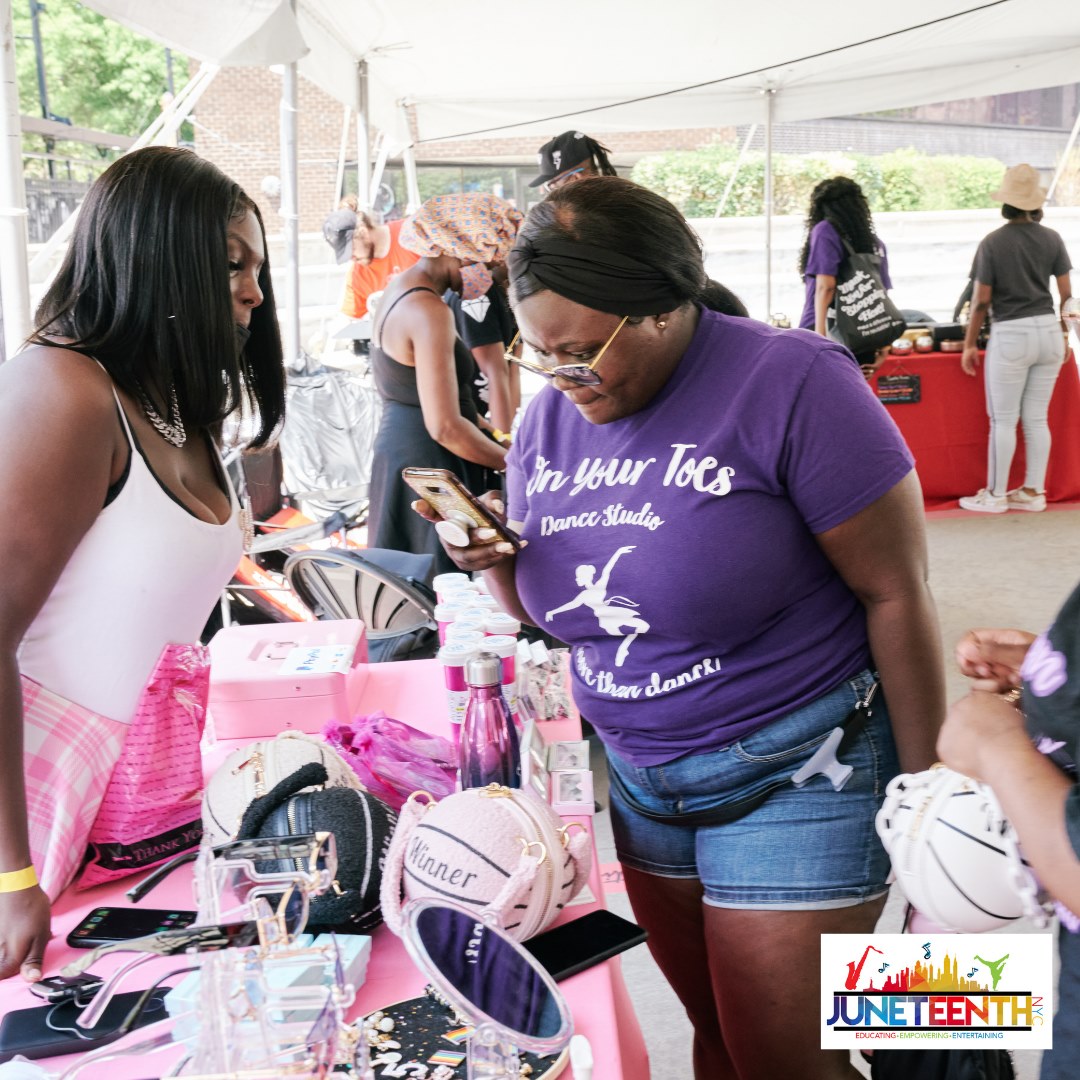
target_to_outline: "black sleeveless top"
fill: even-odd
[[[375,385],[383,400],[420,408],[420,402],[416,380],[416,369],[395,360],[381,346],[381,332],[389,315],[400,301],[412,293],[425,290],[439,296],[434,290],[424,286],[418,286],[407,290],[397,297],[379,320],[380,344],[373,344],[370,356]],[[478,417],[478,411],[475,393],[478,369],[472,353],[460,338],[455,338],[454,355],[459,408],[463,417],[475,423]]]

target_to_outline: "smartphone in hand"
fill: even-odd
[[[408,467],[402,470],[402,479],[443,518],[434,528],[447,543],[457,547],[467,547],[471,542],[468,530],[484,528],[491,529],[495,534],[491,542],[509,542],[517,551],[520,547],[520,539],[510,530],[475,497],[457,476],[445,469]]]

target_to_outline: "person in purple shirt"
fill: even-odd
[[[461,569],[483,571],[502,608],[564,639],[570,646],[575,702],[598,731],[608,754],[613,829],[635,916],[648,931],[650,948],[695,1025],[694,1067],[697,1080],[855,1077],[846,1051],[820,1050],[820,934],[872,932],[884,902],[889,863],[874,831],[874,816],[891,775],[929,766],[944,709],[943,670],[936,618],[928,588],[921,491],[904,441],[844,349],[823,338],[717,312],[720,292],[705,274],[699,241],[670,202],[627,181],[608,177],[563,186],[530,212],[508,261],[512,300],[526,350],[520,361],[552,380],[529,405],[508,458],[506,518],[526,543],[519,552],[480,529],[467,548],[448,549]],[[839,727],[839,762],[853,771],[823,775]],[[846,727],[854,708],[878,682],[883,692]]]
[[[805,300],[799,326],[828,337],[834,321],[833,304],[838,273],[846,255],[843,240],[847,240],[855,252],[880,253],[882,282],[887,290],[892,288],[885,245],[876,234],[868,204],[860,186],[852,179],[838,175],[819,183],[813,190],[806,224],[807,234],[799,261],[799,271],[805,282]],[[870,375],[887,352],[888,348],[855,356],[866,375]]]

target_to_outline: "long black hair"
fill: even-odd
[[[545,241],[572,241],[589,244],[640,260],[661,272],[669,280],[674,294],[682,304],[697,302],[712,310],[731,315],[748,316],[747,309],[733,292],[708,277],[704,265],[701,242],[672,202],[631,181],[616,177],[592,177],[559,187],[531,209],[519,231],[519,237],[542,246]],[[516,303],[544,290],[545,286],[528,270],[512,279],[511,296]]]
[[[36,312],[33,343],[55,346],[54,337],[70,338],[70,346],[98,359],[117,385],[133,396],[148,395],[167,402],[174,386],[185,425],[217,434],[224,419],[246,403],[260,425],[250,446],[266,445],[284,416],[285,376],[269,264],[266,260],[257,280],[265,299],[252,312],[249,338],[240,346],[232,308],[227,233],[231,222],[253,213],[266,240],[259,209],[232,179],[191,151],[170,147],[147,147],[124,156],[111,165],[92,186],[82,206],[66,257]]]
[[[799,260],[799,275],[804,276],[810,249],[810,234],[813,228],[823,220],[829,221],[856,252],[873,253],[879,251],[879,242],[874,227],[868,203],[860,186],[852,178],[837,176],[817,183],[811,194],[810,209],[806,221],[806,234]]]

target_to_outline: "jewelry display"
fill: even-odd
[[[158,433],[168,442],[176,448],[182,448],[188,439],[180,412],[175,383],[170,390],[168,408],[168,418],[163,418],[156,408],[148,394],[140,387],[136,392],[136,397],[146,417]]]

